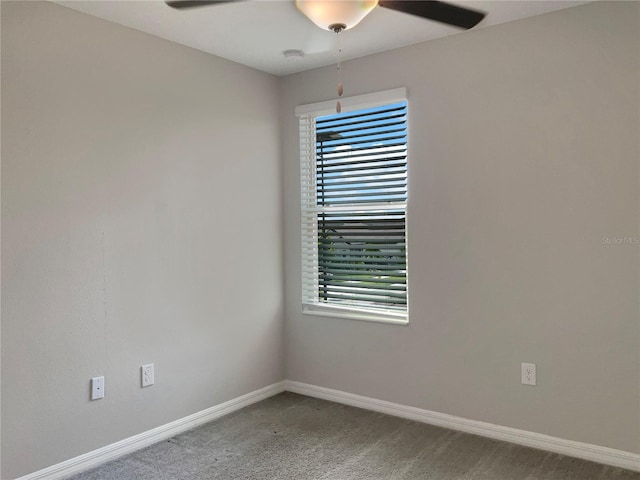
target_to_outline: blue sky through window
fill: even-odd
[[[388,201],[400,202],[406,200],[406,144],[407,140],[406,119],[406,101],[398,103],[351,112],[318,117],[316,121],[318,172],[319,195],[318,200],[322,205]]]

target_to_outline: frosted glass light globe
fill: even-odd
[[[344,25],[346,30],[356,25],[378,4],[378,0],[296,0],[296,5],[299,11],[301,12],[320,28],[325,29],[333,30],[332,26],[337,25]]]

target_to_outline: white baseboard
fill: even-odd
[[[559,438],[537,433],[487,423],[362,396],[318,386],[286,380],[265,387],[175,421],[24,476],[15,480],[57,480],[94,467],[201,425],[284,391],[288,391],[395,416],[535,448],[636,471],[640,471],[640,455],[629,452]]]
[[[547,435],[487,423],[390,402],[299,382],[286,380],[283,388],[288,391],[395,416],[433,425],[504,441],[609,465],[636,471],[640,471],[640,454],[633,453],[585,443],[563,439]]]
[[[164,425],[90,452],[52,466],[21,477],[15,480],[56,480],[92,468],[98,465],[135,451],[206,423],[284,391],[284,382],[278,382],[228,401]]]

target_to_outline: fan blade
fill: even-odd
[[[445,2],[429,0],[379,0],[378,5],[382,7],[410,14],[467,29],[474,27],[485,17],[485,13],[453,5]]]
[[[213,5],[221,3],[226,3],[235,1],[237,0],[167,0],[165,3],[169,6],[176,9],[186,9],[196,7],[206,6]]]

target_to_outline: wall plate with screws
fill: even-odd
[[[536,386],[536,364],[530,363],[521,363],[521,380],[522,384],[527,385]]]
[[[91,395],[90,400],[96,400],[104,398],[104,392],[105,380],[103,375],[99,377],[95,377],[91,379]]]
[[[142,387],[150,386],[154,384],[154,364],[149,364],[141,366],[141,381]]]

